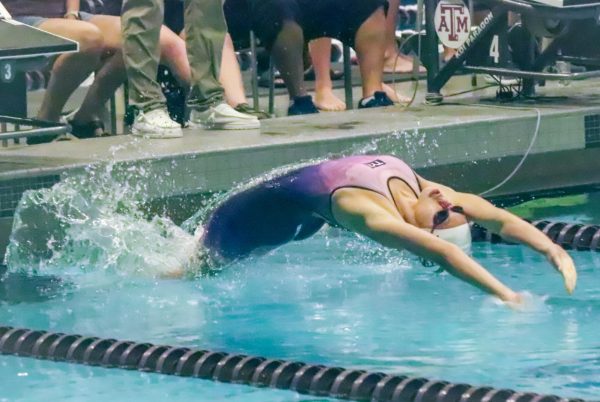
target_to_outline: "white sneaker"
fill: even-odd
[[[238,112],[227,103],[223,103],[213,106],[204,111],[199,111],[192,109],[190,117],[190,126],[200,126],[207,129],[240,130],[245,129],[256,129],[260,128],[260,122],[256,116]]]
[[[167,111],[163,108],[158,108],[145,113],[140,111],[138,115],[135,119],[131,129],[133,135],[148,138],[157,139],[178,138],[183,136],[181,126],[170,118]]]

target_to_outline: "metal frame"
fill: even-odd
[[[480,0],[484,4],[489,5],[491,11],[481,24],[472,31],[468,39],[457,51],[454,57],[449,60],[444,67],[440,69],[438,51],[438,39],[434,21],[435,11],[439,0],[424,0],[425,8],[426,33],[424,38],[423,61],[427,68],[427,91],[426,100],[430,103],[440,103],[443,99],[441,90],[452,76],[460,72],[481,73],[521,78],[523,79],[523,86],[522,95],[531,96],[535,94],[535,81],[554,80],[580,80],[600,76],[600,71],[595,71],[583,73],[547,73],[541,71],[559,58],[558,51],[565,37],[571,30],[578,20],[593,18],[600,14],[600,3],[566,7],[555,7],[519,0]],[[490,39],[492,35],[499,27],[508,25],[508,11],[523,15],[534,15],[539,18],[550,18],[562,20],[566,25],[564,31],[554,38],[548,47],[538,56],[533,52],[536,39],[531,35],[529,44],[528,59],[528,70],[471,65],[466,64],[467,60],[478,50],[478,46]]]
[[[69,132],[69,126],[64,124],[44,121],[40,120],[24,118],[20,118],[0,115],[0,139],[4,144],[9,140],[15,140],[18,144],[18,140],[22,138],[28,138],[52,135],[61,135]],[[13,130],[9,130],[9,125],[13,126]],[[24,127],[32,127],[27,129],[21,129]]]

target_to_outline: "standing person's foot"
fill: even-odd
[[[342,100],[335,96],[331,88],[321,89],[323,90],[317,89],[315,92],[315,99],[314,103],[316,107],[320,110],[325,111],[342,111],[346,110],[346,104]]]
[[[238,112],[254,116],[260,120],[267,119],[271,117],[268,113],[262,110],[253,108],[247,103],[241,103],[234,107],[234,109]]]
[[[178,138],[183,136],[181,126],[170,118],[168,113],[165,108],[160,108],[145,112],[140,111],[136,117],[131,127],[132,135],[139,136],[146,138],[159,139]]]
[[[405,104],[409,103],[412,99],[408,97],[402,95],[395,91],[395,89],[391,86],[387,84],[383,83],[382,86],[383,90],[390,99],[391,100],[395,103],[400,103]]]
[[[358,109],[366,108],[383,107],[390,106],[394,105],[393,101],[388,97],[384,91],[376,91],[373,96],[361,99],[358,104]]]
[[[308,114],[319,113],[319,111],[313,102],[312,98],[309,94],[304,96],[298,96],[293,99],[291,104],[288,108],[288,115],[290,116]]]
[[[411,73],[413,70],[413,57],[407,56],[400,53],[396,53],[385,57],[383,73]],[[423,66],[419,66],[418,72],[423,73],[427,71]]]
[[[260,123],[257,117],[255,116],[237,111],[227,103],[223,102],[202,111],[196,109],[192,109],[190,117],[190,126],[199,126],[207,129],[226,130],[233,130],[256,129],[260,129]]]

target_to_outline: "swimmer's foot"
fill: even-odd
[[[346,110],[346,104],[340,99],[334,95],[331,88],[326,88],[324,89],[317,89],[315,93],[315,99],[314,103],[317,108],[322,111],[341,111]]]
[[[390,99],[384,91],[378,91],[373,94],[375,95],[365,98],[361,99],[358,104],[358,109],[367,108],[393,106],[394,102]]]
[[[312,98],[309,94],[304,96],[298,96],[293,99],[291,104],[288,108],[288,115],[290,116],[308,114],[319,113],[319,111],[313,102]]]
[[[396,54],[392,54],[391,56],[385,58],[384,65],[383,73],[411,73],[413,70],[413,58],[402,54],[398,53],[396,58]],[[418,73],[423,73],[427,71],[423,66],[419,66]]]
[[[406,104],[410,103],[412,99],[409,97],[404,96],[395,91],[393,87],[384,83],[382,86],[383,90],[390,99],[395,103]]]

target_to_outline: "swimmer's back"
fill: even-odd
[[[412,168],[403,161],[395,157],[386,155],[360,155],[331,160],[296,170],[281,178],[279,184],[294,200],[332,224],[336,223],[331,211],[331,197],[335,191],[341,188],[358,188],[376,192],[394,202],[388,186],[389,179],[397,178],[403,181],[418,195],[421,191],[419,182]]]
[[[389,179],[396,177],[406,182],[416,194],[420,191],[418,181],[412,169],[400,159],[385,155],[346,157],[300,168],[247,189],[228,198],[212,213],[205,227],[204,246],[219,258],[225,260],[233,260],[246,257],[253,254],[262,254],[290,241],[303,239],[313,234],[326,222],[337,225],[331,211],[331,196],[338,189],[347,187],[360,188],[376,192],[391,200],[388,184]]]

